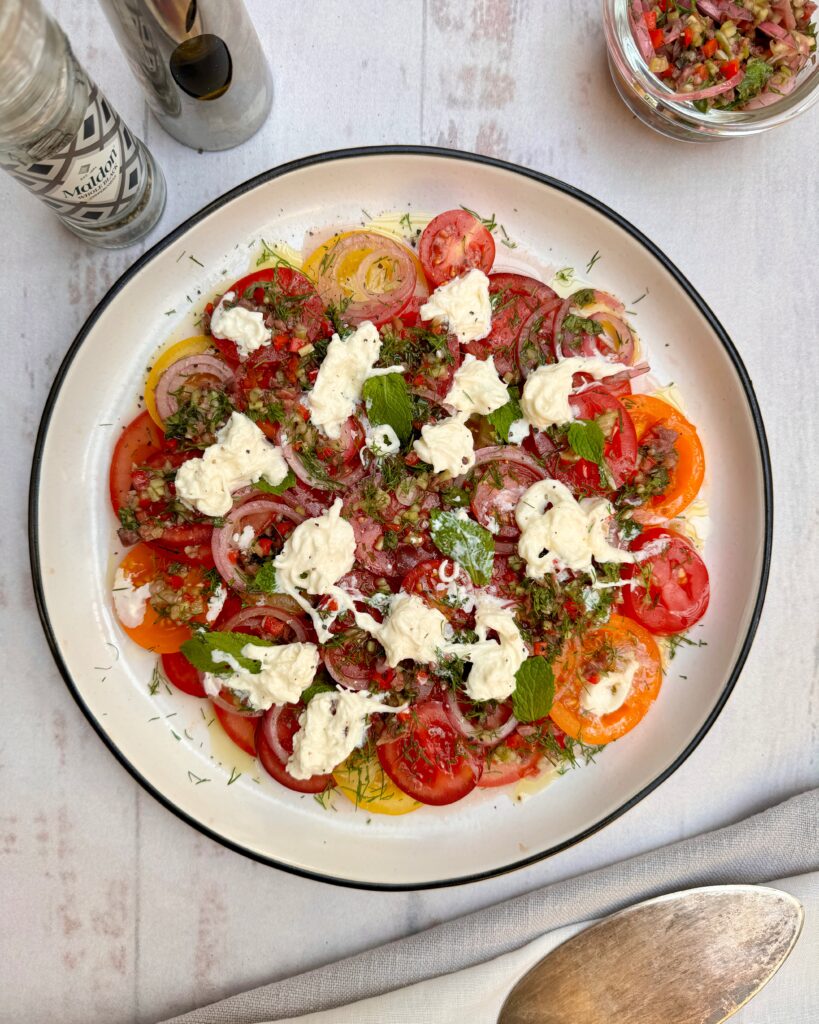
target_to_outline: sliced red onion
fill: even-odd
[[[745,78],[745,73],[741,68],[738,72],[725,82],[702,89],[689,92],[678,93],[675,98],[686,101],[694,101],[713,97],[729,91],[737,86]]]
[[[298,485],[285,491],[279,496],[281,501],[305,517],[314,518],[322,514],[332,503],[332,496],[327,492],[318,492],[311,488]]]
[[[636,43],[641,54],[646,62],[650,61],[654,55],[654,49],[652,44],[647,26],[643,17],[643,11],[642,4],[637,0],[633,0],[629,5],[629,16]]]
[[[327,259],[324,271],[320,270],[316,287],[326,306],[348,299],[351,290],[360,297],[347,304],[344,317],[354,325],[370,320],[378,327],[401,313],[415,292],[417,281],[415,266],[409,251],[390,238],[374,232],[361,231],[353,233],[334,243],[331,250],[332,259]],[[371,289],[367,281],[368,274],[383,259],[395,265],[395,286],[387,292],[380,293]],[[336,272],[348,253],[371,250],[360,262],[352,278],[343,282],[339,280]]]
[[[180,359],[167,368],[160,378],[157,385],[155,398],[158,413],[161,419],[165,420],[178,410],[178,403],[173,394],[191,377],[197,375],[213,377],[220,383],[227,384],[232,380],[233,373],[226,363],[215,356],[204,354],[197,354]]]
[[[747,110],[762,108],[774,104],[784,95],[788,95],[795,87],[797,83],[797,77],[794,75],[782,83],[776,85],[776,91],[767,88],[757,96],[753,98],[745,104],[743,109]]]
[[[452,724],[461,735],[473,742],[485,747],[494,747],[498,745],[518,727],[517,719],[512,714],[501,726],[493,730],[482,730],[473,723],[465,716],[452,692],[448,690],[444,697],[445,708]]]
[[[286,765],[289,759],[290,755],[285,749],[280,740],[278,734],[278,721],[281,714],[284,709],[284,705],[278,705],[274,704],[265,712],[261,727],[265,738],[276,756],[282,765]]]
[[[375,667],[362,665],[347,664],[343,663],[343,648],[331,646],[326,646],[323,650],[324,665],[331,676],[340,684],[350,689],[357,690],[368,689]],[[362,638],[365,643],[366,638]]]
[[[422,386],[414,386],[410,389],[414,394],[428,402],[431,406],[436,406],[443,410],[448,415],[452,415],[455,411],[454,407],[445,404],[441,396],[430,389]]]
[[[475,468],[497,460],[515,463],[525,466],[537,474],[538,479],[546,479],[547,473],[534,458],[522,448],[515,446],[491,446],[479,449],[475,453]]]
[[[266,595],[266,604],[244,608],[229,619],[221,628],[223,632],[245,632],[250,629],[257,629],[263,632],[265,618],[273,618],[286,624],[295,636],[295,641],[305,642],[308,636],[300,609],[296,612],[292,610],[293,600],[283,595],[277,599],[277,595]]]
[[[300,481],[315,490],[327,490],[327,481],[314,476],[302,461],[295,449],[289,443],[281,445],[281,451],[288,464]],[[368,470],[358,459],[351,463],[348,472],[333,478],[334,483],[345,488],[350,487],[361,479]]]
[[[304,517],[287,505],[271,496],[259,496],[245,500],[231,511],[226,518],[224,526],[214,529],[211,544],[215,567],[226,582],[235,589],[242,591],[247,589],[247,583],[237,571],[230,555],[239,550],[238,544],[232,540],[235,534],[241,535],[246,526],[251,526],[255,536],[259,536],[270,524],[274,519],[285,519],[297,524],[303,521]]]

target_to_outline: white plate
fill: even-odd
[[[710,728],[736,681],[757,626],[768,572],[772,514],[770,470],[763,428],[750,381],[734,347],[702,299],[662,253],[616,213],[575,189],[536,173],[482,157],[438,150],[397,147],[326,154],[297,161],[261,175],[213,203],[154,247],[112,288],[78,335],[57,376],[41,423],[32,478],[30,524],[32,563],[41,617],[56,660],[74,697],[101,737],[135,778],[176,814],[233,849],[285,869],[344,884],[389,888],[429,887],[484,877],[533,862],[579,841],[626,811],[677,768]],[[431,214],[462,204],[495,214],[522,250],[549,262],[583,268],[596,250],[602,255],[592,281],[629,302],[646,291],[635,319],[658,379],[678,383],[706,447],[712,530],[706,552],[712,583],[711,607],[696,634],[708,647],[681,649],[655,706],[642,726],[604,752],[597,760],[520,803],[495,790],[477,792],[451,808],[427,808],[403,817],[382,817],[345,805],[333,813],[269,780],[227,742],[214,742],[195,698],[147,690],[154,658],[131,644],[117,628],[110,605],[114,527],[106,489],[109,458],[120,427],[129,420],[153,351],[169,337],[190,334],[193,312],[218,285],[246,271],[249,246],[261,236],[302,248],[306,232],[360,223],[364,214],[408,209]]]

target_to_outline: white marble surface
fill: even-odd
[[[653,135],[628,115],[608,82],[595,0],[519,0],[309,0],[302,4],[248,0],[272,61],[277,95],[272,118],[252,141],[230,152],[198,155],[173,141],[152,121],[94,0],[49,0],[79,56],[160,161],[168,178],[169,202],[161,223],[144,245],[120,253],[91,249],[64,232],[41,206],[6,179],[0,180],[0,235],[5,240],[2,333],[6,354],[1,386],[9,440],[0,448],[3,588],[0,597],[5,656],[3,723],[0,727],[0,1021],[146,1022],[338,957],[540,885],[738,818],[819,782],[815,659],[816,573],[817,284],[819,113],[762,138],[690,148]],[[699,288],[736,341],[756,386],[772,449],[776,502],[774,561],[764,618],[741,681],[716,725],[688,762],[661,788],[601,834],[540,865],[492,881],[430,894],[373,894],[328,887],[252,863],[197,834],[144,793],[100,743],[63,686],[40,631],[28,576],[25,502],[34,436],[49,385],[77,329],[108,287],[145,247],[221,192],[270,166],[304,154],[351,145],[397,142],[451,145],[521,162],[577,185],[611,204],[659,244]],[[772,984],[787,986],[786,969]]]

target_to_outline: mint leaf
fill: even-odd
[[[276,570],[273,559],[270,559],[262,563],[251,583],[249,585],[249,591],[270,594],[276,593]]]
[[[555,694],[554,676],[550,665],[541,655],[527,659],[521,666],[516,675],[516,687],[513,693],[513,713],[519,722],[532,722],[545,717],[551,709]]]
[[[762,89],[774,72],[774,68],[763,59],[755,57],[750,59],[745,66],[745,76],[735,88],[735,100],[727,105],[727,109],[737,109],[757,95]]]
[[[509,429],[512,423],[522,418],[522,411],[519,402],[515,399],[510,397],[507,403],[488,415],[487,419],[494,429],[497,436],[502,442],[508,442]]]
[[[597,335],[603,332],[602,324],[595,320],[578,316],[575,314],[569,314],[564,319],[562,325],[562,329],[576,335],[580,334]],[[583,292],[577,294],[583,295]]]
[[[571,296],[572,304],[580,308],[590,305],[595,301],[594,289],[588,288],[586,289],[582,289],[576,292]]]
[[[250,644],[261,646],[272,646],[271,642],[251,635],[236,632],[200,631],[181,645],[181,651],[190,663],[200,671],[223,675],[233,671],[227,663],[212,660],[213,651],[220,651],[231,655],[241,667],[254,674],[259,672],[261,668],[259,661],[245,657],[241,653],[244,646]]]
[[[371,424],[375,426],[388,425],[392,427],[402,444],[408,441],[412,433],[412,405],[405,381],[400,373],[391,373],[368,378],[364,383],[362,390],[366,411]]]
[[[262,477],[254,484],[254,488],[268,494],[278,495],[296,485],[296,478],[292,470],[288,470],[287,474],[283,480],[277,485],[272,485]]]
[[[320,693],[333,691],[337,688],[321,681],[314,681],[311,685],[304,690],[299,700],[306,704],[315,696]]]
[[[568,434],[568,441],[571,448],[579,457],[602,467],[605,438],[599,425],[593,420],[578,420],[570,424]]]
[[[474,583],[480,586],[487,585],[492,575],[494,554],[494,538],[489,531],[477,523],[452,510],[433,510],[430,515],[430,532],[433,542],[442,553],[452,558],[466,570]]]

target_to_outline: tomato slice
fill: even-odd
[[[188,660],[181,652],[169,652],[161,655],[162,670],[168,681],[180,691],[195,697],[206,697],[202,679],[202,675]]]
[[[488,752],[486,759],[486,764],[478,784],[479,788],[491,788],[508,785],[538,774],[542,756],[540,751],[531,744],[523,742],[516,747],[506,742]]]
[[[701,619],[708,607],[710,592],[708,571],[700,555],[687,539],[669,529],[648,529],[632,544],[631,549],[636,552],[647,550],[658,551],[635,566],[625,565],[623,575],[633,579],[632,586],[623,589],[625,613],[656,635],[671,635],[688,629]]]
[[[528,276],[509,273],[495,273],[490,276],[490,292],[493,308],[491,332],[487,338],[470,343],[463,348],[481,360],[492,354],[497,372],[503,376],[511,375],[518,376],[518,364],[517,341],[525,325],[529,325],[533,314],[538,311],[545,316],[560,306],[562,301],[549,286]]]
[[[577,419],[596,421],[601,428],[605,438],[603,456],[610,479],[602,480],[599,467],[594,463],[578,457],[568,449],[561,452],[553,460],[555,477],[571,488],[576,495],[582,496],[606,494],[621,487],[633,474],[637,457],[637,441],[634,425],[622,402],[604,389],[592,388],[571,397],[570,406]]]
[[[256,736],[260,718],[233,713],[217,705],[212,705],[214,713],[228,736],[240,749],[252,756],[256,756],[257,752],[256,745]]]
[[[422,803],[433,805],[446,805],[461,799],[474,789],[481,776],[482,762],[466,744],[454,728],[441,702],[429,700],[413,706],[411,710],[399,716],[401,732],[395,740],[378,744],[378,755],[385,772],[402,791]]]
[[[632,729],[643,719],[659,692],[662,680],[661,659],[655,640],[643,626],[624,616],[612,615],[608,623],[583,635],[580,639],[568,643],[553,667],[556,680],[556,694],[550,717],[567,735],[586,744],[601,745],[616,740]],[[598,685],[601,675],[620,667],[631,657],[639,663],[630,691],[624,703],[612,713],[598,716],[585,711],[580,704],[582,691],[587,686]]]
[[[164,444],[164,433],[145,410],[133,420],[123,431],[115,446],[109,472],[109,490],[113,508],[116,513],[126,505],[129,493],[132,488],[132,473],[135,466],[144,464],[152,456],[162,451]]]
[[[192,635],[191,622],[205,622],[207,595],[210,590],[210,582],[206,580],[202,568],[196,565],[180,566],[172,556],[142,543],[132,548],[124,557],[119,567],[135,589],[158,580],[160,593],[146,601],[143,621],[138,626],[129,626],[121,622],[122,628],[139,646],[160,654],[178,651],[182,643]]]
[[[533,469],[511,461],[507,462],[499,460],[491,464],[483,474],[477,484],[471,502],[471,507],[477,521],[485,527],[495,531],[498,538],[509,540],[518,537],[520,532],[515,519],[515,509],[520,498],[527,489],[542,477]]]
[[[225,293],[233,292],[237,300],[242,299],[251,304],[251,308],[264,313],[266,323],[274,337],[281,334],[296,336],[306,344],[327,333],[327,323],[322,302],[312,282],[300,271],[283,265],[260,270],[241,278],[225,289]],[[238,366],[239,360],[235,344],[228,339],[221,339],[214,335],[212,341],[233,367]]]
[[[651,497],[635,512],[635,518],[644,523],[659,524],[678,515],[688,507],[697,495],[704,479],[705,467],[704,451],[695,427],[673,406],[653,396],[634,394],[623,399],[623,403],[634,424],[638,445],[640,449],[637,467],[638,475],[648,459],[652,457],[650,440],[658,439],[660,430],[669,431],[676,435],[672,445],[677,457],[668,462],[669,483],[662,493]]]
[[[429,606],[439,610],[455,628],[465,628],[470,614],[464,607],[471,607],[473,603],[470,599],[473,591],[472,581],[463,568],[451,560],[437,558],[422,561],[408,572],[402,581],[401,589],[406,592],[415,594],[423,599]],[[441,572],[442,565],[444,569],[443,578]]]
[[[418,243],[418,254],[428,281],[436,287],[475,268],[489,274],[495,257],[495,243],[491,233],[482,222],[471,213],[462,209],[445,211],[433,219],[424,230]]]
[[[343,764],[334,769],[333,776],[339,791],[364,812],[391,815],[402,815],[419,809],[422,805],[403,792],[388,778],[371,748],[366,746],[353,752]]]
[[[256,734],[256,746],[259,759],[262,765],[271,776],[287,788],[301,793],[319,793],[335,786],[335,781],[332,774],[315,775],[305,780],[296,779],[287,771],[285,765],[279,758],[266,738],[263,719]],[[279,742],[288,755],[292,754],[294,736],[299,730],[299,716],[304,710],[304,704],[287,704],[280,708],[276,721],[277,734]]]

